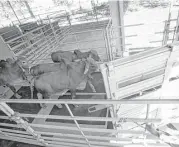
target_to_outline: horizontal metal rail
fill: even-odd
[[[23,99],[0,99],[0,102],[15,103],[38,103],[55,104],[102,104],[106,105],[111,104],[115,105],[116,104],[179,104],[179,100],[178,97],[174,96],[169,97],[169,96],[164,97],[163,95],[161,98],[162,99],[153,99],[133,100],[96,100],[82,99],[68,100],[64,99],[53,100],[55,99],[41,100]],[[154,97],[156,98],[160,98],[158,97]],[[166,99],[169,98],[171,99]]]
[[[151,135],[148,133],[143,132],[145,131],[137,130],[122,130],[106,129],[101,129],[93,128],[87,127],[89,128],[81,127],[82,131],[87,132],[93,132],[100,133],[98,132],[105,133],[112,133],[116,134],[114,133],[125,134],[138,134]],[[79,131],[77,130],[79,129],[74,126],[65,126],[65,122],[63,127],[62,125],[60,126],[53,125],[39,124],[33,124],[29,123],[30,126],[33,127],[39,128],[50,129],[48,128],[58,130],[60,130],[58,129],[62,130]],[[4,123],[0,123],[0,126],[8,127],[19,128],[23,128],[19,125],[11,124]],[[44,136],[46,133],[46,135],[50,135],[51,133],[44,132]],[[36,131],[38,132],[34,131],[37,133],[37,132],[39,133],[42,131]],[[59,133],[53,133],[54,135]]]
[[[155,123],[163,121],[160,119],[153,119],[137,118],[132,118],[120,117],[116,118],[114,117],[110,118],[109,116],[109,118],[105,117],[92,117],[78,116],[74,116],[74,118],[70,116],[65,116],[49,115],[43,115],[37,114],[39,115],[33,114],[22,114],[24,113],[19,114],[20,117],[24,117],[39,118],[53,119],[62,120],[70,120],[91,121],[95,121],[104,122],[108,121],[108,122],[112,121],[123,122],[151,122]],[[9,119],[8,117],[4,116],[0,116],[0,119]]]
[[[22,38],[23,37],[27,36],[27,34],[29,34],[41,29],[45,27],[46,26],[48,25],[44,25],[42,26],[28,32],[27,33],[13,39],[6,42],[6,43],[10,43],[15,40],[18,39]]]

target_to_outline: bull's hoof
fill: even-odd
[[[76,104],[72,106],[76,107],[74,108],[78,108],[80,106]]]
[[[56,104],[56,106],[60,109],[64,107],[60,104]]]
[[[13,95],[18,99],[21,99],[23,97],[21,96],[20,95],[16,93],[16,94]]]
[[[45,104],[40,104],[40,106],[44,109],[48,106]]]

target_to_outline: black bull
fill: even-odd
[[[32,83],[31,86],[34,86],[37,90],[39,92],[38,95],[39,98],[42,98],[42,94],[46,100],[47,98],[51,97],[54,94],[59,92],[63,92],[65,90],[66,93],[69,89],[71,92],[72,98],[76,97],[76,90],[77,88],[80,84],[81,83],[85,81],[89,81],[90,74],[98,70],[98,66],[96,64],[93,59],[89,59],[86,61],[73,62],[71,63],[71,67],[70,69],[66,68],[63,69],[58,71],[45,73],[34,78]]]

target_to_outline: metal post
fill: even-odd
[[[123,51],[125,51],[125,41],[124,26],[123,28],[124,24],[123,15],[124,15],[123,10],[123,0],[122,1],[114,0],[113,1],[109,1],[110,11],[112,19],[112,25],[114,30],[115,28],[115,34],[116,38],[115,40],[116,44],[115,47],[117,51],[118,56],[121,57],[123,56]]]
[[[179,12],[178,10],[178,14],[176,22],[176,26],[175,31],[173,37],[173,41],[176,40],[174,41],[179,41]]]
[[[80,49],[79,42],[78,42],[76,34],[74,34],[75,38],[75,41],[77,42],[77,46],[79,50]]]
[[[41,143],[41,144],[46,146],[49,144],[45,142],[44,139],[42,139],[41,135],[36,133],[35,132],[29,125],[27,121],[24,121],[20,116],[19,118],[18,114],[13,111],[6,103],[2,102],[1,101],[0,106],[1,111],[3,111],[6,115],[10,117],[10,119],[16,122],[16,123],[21,125],[22,127],[23,128],[36,139],[37,139],[37,141]]]
[[[32,18],[36,18],[35,17],[29,5],[28,1],[25,0],[24,2],[26,7],[27,7],[28,10]]]
[[[107,61],[110,61],[109,46],[109,42],[107,36],[107,30],[106,28],[103,32],[103,36],[105,43],[106,53]]]
[[[20,24],[21,24],[21,23],[18,17],[15,12],[15,11],[12,6],[9,0],[7,2],[11,8],[15,16]]]
[[[69,13],[66,13],[67,19],[68,22],[71,27],[71,25],[70,17]]]
[[[50,26],[54,35],[57,45],[58,44],[58,40],[54,29],[51,23],[50,18],[48,15],[47,17],[49,21]]]
[[[69,106],[67,105],[69,104],[65,104],[66,108],[67,108],[69,113],[70,113],[71,117],[74,118],[74,121],[77,127],[81,133],[82,135],[85,139],[89,147],[91,147],[91,146],[87,138],[81,129],[78,123],[75,119],[73,114]]]
[[[108,51],[109,55],[108,53],[109,59],[109,61],[112,61],[112,53],[111,42],[109,34],[109,28],[107,26],[106,31],[106,36],[108,44]]]
[[[165,21],[164,33],[163,32],[164,37],[163,35],[163,40],[162,45],[166,45],[169,37],[170,21],[171,16],[171,12],[169,12],[168,19],[169,20]]]

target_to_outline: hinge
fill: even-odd
[[[110,62],[107,64],[106,63],[108,70],[109,76],[113,76],[115,73],[114,65]]]

